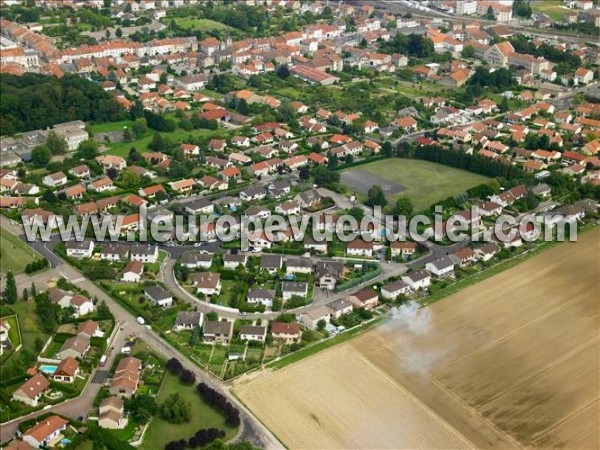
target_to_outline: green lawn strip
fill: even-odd
[[[10,327],[8,334],[9,339],[11,344],[11,350],[9,351],[5,350],[4,353],[0,359],[0,362],[4,362],[10,356],[14,353],[14,349],[16,349],[21,343],[21,335],[18,322],[18,319],[16,315],[12,316],[4,317],[3,316],[2,321]]]
[[[235,434],[238,429],[230,427],[225,424],[225,418],[219,412],[207,405],[195,391],[195,385],[189,386],[182,384],[176,376],[166,373],[165,377],[157,398],[157,403],[160,405],[171,393],[177,393],[192,404],[192,420],[187,423],[175,425],[163,420],[157,416],[152,419],[144,438],[143,448],[151,450],[163,450],[166,444],[173,440],[184,439],[188,439],[201,429],[212,428],[216,428],[226,432],[225,440],[231,439]]]
[[[21,359],[17,355],[22,353],[34,356],[38,354],[36,347],[36,340],[39,339],[44,344],[50,336],[44,333],[40,330],[35,312],[35,303],[31,300],[27,302],[19,301],[9,307],[17,314],[22,342],[22,347],[20,351],[6,359],[0,367],[0,379],[6,379],[23,374],[29,365],[23,365]],[[32,360],[29,364],[34,364]]]
[[[376,175],[403,186],[406,190],[389,198],[393,201],[400,196],[405,196],[411,199],[417,210],[426,208],[438,201],[460,194],[472,187],[490,181],[488,177],[426,161],[394,158],[395,159],[387,159],[355,166],[343,170],[343,172],[351,170],[362,170]]]
[[[319,352],[347,341],[361,333],[366,331],[372,328],[383,320],[385,316],[381,316],[348,330],[338,335],[316,343],[285,356],[278,360],[275,360],[266,364],[266,367],[275,369],[276,370],[297,362]]]
[[[0,268],[2,272],[8,272],[9,270],[16,274],[24,272],[26,265],[42,257],[23,242],[16,236],[11,233],[2,227],[2,231],[0,234]]]

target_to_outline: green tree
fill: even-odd
[[[92,139],[88,139],[80,143],[77,150],[77,157],[82,159],[89,160],[94,159],[98,154],[98,143]]]
[[[470,58],[474,57],[475,53],[475,50],[473,46],[471,45],[466,45],[463,50],[462,52],[462,56],[466,58]]]
[[[39,145],[34,148],[31,153],[31,160],[34,165],[39,167],[43,167],[47,165],[51,159],[52,155],[51,151],[44,145]]]
[[[131,417],[139,424],[144,424],[148,422],[157,411],[157,406],[154,397],[148,394],[139,394],[134,397],[126,401],[125,406]]]
[[[183,398],[177,393],[173,393],[159,406],[159,414],[162,419],[173,424],[181,424],[190,421],[192,413],[191,410],[191,402]]]
[[[410,217],[414,210],[414,206],[409,198],[403,196],[398,198],[394,206],[393,210],[393,214],[398,216],[402,215],[403,216]]]
[[[123,36],[123,32],[121,28],[120,27],[116,27],[118,28],[116,29],[115,34],[117,38],[121,38]]]
[[[387,204],[387,200],[381,186],[377,185],[374,185],[369,188],[367,196],[368,196],[367,201],[364,203],[368,206],[384,206]]]
[[[4,301],[8,304],[14,304],[17,300],[17,288],[15,279],[13,273],[9,270],[6,276],[6,283],[4,292],[3,297]]]
[[[123,132],[123,141],[126,142],[130,142],[134,139],[133,138],[131,131],[130,132],[129,128],[125,128],[125,129]]]
[[[325,320],[322,319],[317,322],[317,330],[319,331],[323,331],[325,329],[326,325],[326,324]]]
[[[132,129],[136,137],[136,138],[140,139],[145,133],[147,130],[146,120],[143,118],[137,118],[134,122],[132,126]]]
[[[46,144],[44,145],[50,149],[51,153],[55,155],[60,154],[65,154],[68,149],[68,145],[66,141],[63,137],[58,135],[55,131],[50,131],[48,134]]]
[[[288,78],[290,75],[290,71],[287,65],[286,64],[282,64],[278,66],[277,65],[276,72],[277,76],[279,76],[281,78]]]
[[[339,182],[340,178],[339,173],[332,170],[324,166],[317,166],[311,170],[311,175],[315,184],[322,187],[332,187]]]
[[[123,172],[121,181],[129,188],[135,187],[139,185],[140,181],[140,176],[135,173],[128,170],[127,170]]]
[[[29,298],[29,292],[27,288],[24,288],[23,291],[22,297],[24,302],[27,302]]]
[[[490,20],[496,20],[496,17],[493,9],[492,6],[489,6],[485,15],[484,16],[485,19]]]
[[[37,291],[34,283],[32,282],[30,289],[30,293],[32,298],[35,298],[37,294]]]

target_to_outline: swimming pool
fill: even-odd
[[[40,367],[40,371],[47,374],[53,375],[57,368],[57,366],[53,365],[41,365]]]

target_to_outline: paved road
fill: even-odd
[[[228,387],[219,380],[203,371],[195,365],[188,361],[187,357],[161,339],[157,333],[137,323],[134,317],[118,303],[93,283],[82,275],[78,270],[57,258],[56,270],[66,278],[102,301],[106,302],[118,323],[121,323],[124,329],[116,337],[113,345],[117,351],[121,348],[127,335],[134,333],[139,336],[154,350],[166,358],[176,357],[180,359],[185,366],[194,371],[198,382],[203,381],[210,385],[214,388],[225,393],[230,401],[238,407],[241,413],[242,423],[243,428],[240,432],[238,438],[246,439],[263,448],[278,449],[283,447],[270,431],[265,428],[253,415],[228,392]],[[3,424],[0,431],[0,441],[6,441],[13,436],[19,423],[24,420],[49,411],[54,411],[74,419],[87,416],[93,401],[101,386],[97,384],[90,384],[82,396],[58,406],[35,413],[7,424]],[[41,251],[45,253],[51,251],[44,245]],[[110,356],[108,365],[117,352],[113,352]]]

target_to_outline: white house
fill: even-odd
[[[436,276],[437,278],[441,278],[452,275],[454,271],[454,263],[452,259],[448,256],[444,256],[426,264],[425,268],[432,274]]]
[[[268,308],[272,307],[274,298],[276,297],[276,292],[274,289],[250,288],[247,294],[247,303],[252,304],[259,304],[263,305]]]
[[[197,290],[198,293],[202,293],[206,296],[218,295],[221,290],[220,273],[204,272],[194,274],[193,281],[193,285]]]
[[[364,241],[359,239],[355,239],[357,240],[352,241],[347,244],[346,253],[349,256],[361,256],[372,257],[373,253],[373,243]]]
[[[44,448],[49,447],[53,448],[63,438],[62,431],[66,429],[69,422],[65,419],[56,415],[53,415],[42,420],[32,427],[23,433],[23,441],[25,442],[34,448]]]
[[[130,257],[131,261],[137,261],[145,263],[156,263],[158,259],[158,246],[145,245],[141,244],[137,244],[130,247]]]
[[[410,291],[410,286],[402,280],[397,280],[397,281],[384,285],[381,289],[381,293],[382,297],[389,300],[394,299],[401,295],[407,295]]]
[[[121,280],[125,282],[132,282],[139,283],[142,278],[144,270],[144,264],[138,261],[130,261],[125,268],[122,275]]]
[[[64,185],[67,183],[67,176],[62,172],[57,172],[45,176],[42,180],[42,183],[47,186],[52,188]]]
[[[173,302],[173,297],[170,293],[160,286],[157,285],[144,288],[144,295],[151,303],[164,309],[171,307]]]
[[[196,327],[202,325],[203,318],[203,314],[201,312],[189,311],[180,311],[177,315],[173,327],[173,331],[179,331],[192,330]]]
[[[431,283],[431,274],[426,270],[416,270],[416,271],[409,273],[406,275],[402,276],[402,281],[409,285],[412,290],[425,289],[429,287]]]
[[[78,241],[72,240],[65,243],[66,252],[68,257],[79,259],[87,258],[91,258],[94,248],[94,244],[92,240],[88,240]]]
[[[308,293],[308,283],[304,282],[282,282],[282,296],[284,301],[290,300],[294,296],[302,297],[306,297]]]
[[[241,340],[246,341],[265,342],[267,331],[266,327],[262,326],[240,326],[240,332],[239,336]]]

